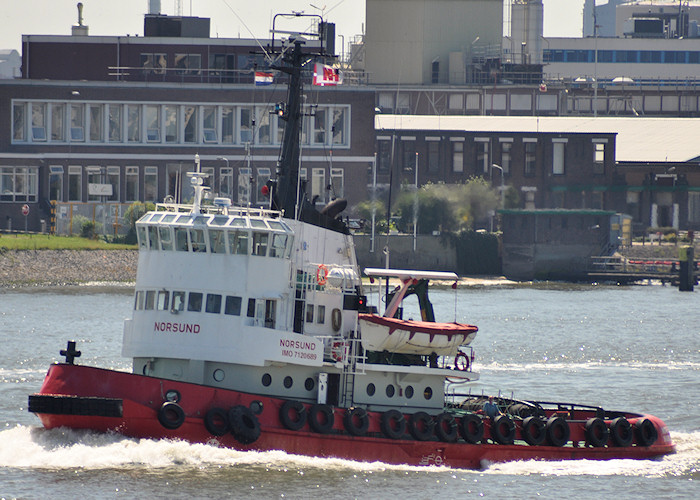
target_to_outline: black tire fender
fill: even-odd
[[[380,426],[383,433],[387,438],[394,439],[399,439],[404,436],[406,428],[406,420],[403,414],[397,410],[394,409],[384,412],[381,416]]]
[[[174,402],[165,401],[157,411],[157,417],[162,426],[167,429],[172,430],[178,429],[185,421],[185,415],[184,411],[180,405]]]
[[[419,441],[425,441],[430,440],[433,436],[434,423],[430,415],[424,412],[416,412],[410,416],[408,424],[409,431],[412,437]]]
[[[515,425],[512,419],[508,416],[503,414],[497,416],[493,421],[491,427],[491,437],[500,444],[508,445],[513,444],[515,436]]]
[[[280,409],[280,421],[287,429],[297,431],[301,429],[305,425],[307,418],[307,412],[302,402],[289,400],[284,403]],[[293,417],[291,414],[293,411]]]
[[[450,413],[443,412],[435,417],[434,428],[435,435],[443,442],[455,442],[458,437],[457,423],[453,415]]]
[[[647,418],[642,418],[635,421],[634,428],[636,437],[636,441],[639,446],[647,447],[653,445],[658,438],[658,432],[652,421]]]
[[[331,432],[334,424],[334,413],[333,409],[330,405],[322,404],[315,404],[310,409],[308,415],[309,424],[312,429],[318,433],[325,434]]]
[[[459,430],[462,437],[468,444],[476,444],[483,440],[484,432],[484,426],[483,421],[479,415],[473,413],[469,413],[460,418]]]
[[[610,432],[614,446],[626,447],[631,445],[634,437],[630,423],[625,417],[618,417],[613,419],[610,425]]]
[[[541,445],[544,441],[546,437],[546,425],[538,416],[530,416],[523,419],[521,430],[523,439],[527,442],[528,445],[535,446]]]
[[[344,416],[344,423],[346,431],[353,436],[363,436],[368,431],[369,425],[369,416],[364,408],[354,407],[347,410]]]
[[[242,444],[250,444],[256,441],[259,437],[261,433],[261,429],[260,424],[255,414],[247,406],[238,405],[230,409],[228,414],[229,424],[231,428],[231,432],[236,439]]]
[[[570,435],[570,429],[568,424],[564,417],[555,415],[549,418],[546,424],[546,440],[548,445],[558,447],[562,447],[569,441]]]
[[[204,424],[209,433],[215,436],[221,436],[225,434],[229,431],[229,422],[227,412],[223,408],[217,407],[213,407],[205,413]]]
[[[596,417],[597,418],[591,418],[586,421],[584,431],[587,443],[594,447],[605,447],[609,439],[609,431],[604,421],[600,418]]]

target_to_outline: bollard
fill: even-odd
[[[680,263],[679,268],[679,291],[694,291],[695,278],[694,248],[693,246],[684,246],[679,249],[679,259]]]

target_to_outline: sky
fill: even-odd
[[[161,0],[161,13],[175,16],[177,2],[181,5],[183,15],[211,18],[211,37],[267,38],[274,14],[301,11],[307,14],[323,14],[327,21],[336,23],[336,33],[344,36],[346,42],[363,31],[365,12],[365,0],[359,0],[230,0]],[[21,52],[21,38],[22,34],[69,35],[73,24],[77,24],[78,15],[77,0],[0,0],[0,49],[15,49]],[[128,34],[143,36],[143,15],[148,11],[148,0],[81,0],[84,6],[83,13],[84,24],[88,26],[90,35],[124,36]],[[579,37],[582,31],[582,11],[584,0],[544,0],[544,35],[550,37]]]

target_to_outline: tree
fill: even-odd
[[[155,205],[149,202],[145,203],[137,201],[131,204],[124,213],[125,222],[129,225],[129,229],[125,239],[125,243],[132,244],[136,243],[137,240],[135,223],[146,213],[149,211],[155,210]]]

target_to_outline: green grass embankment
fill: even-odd
[[[137,245],[108,243],[102,240],[89,239],[73,236],[62,236],[39,234],[0,234],[0,251],[15,250],[133,250],[137,249]]]

